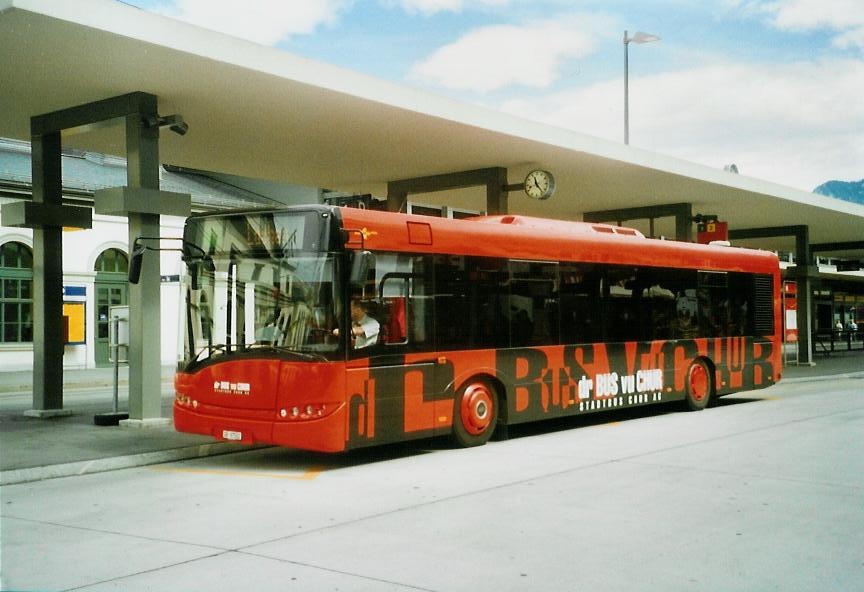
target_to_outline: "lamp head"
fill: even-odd
[[[638,31],[626,41],[633,42],[638,44],[642,44],[661,40],[662,39],[658,36],[640,31]]]

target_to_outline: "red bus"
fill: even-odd
[[[190,216],[184,232],[184,259],[187,265],[185,347],[175,382],[174,424],[177,430],[245,443],[264,443],[318,451],[337,451],[403,440],[449,435],[461,446],[483,445],[498,426],[674,401],[700,411],[724,394],[771,386],[780,379],[780,277],[777,257],[770,252],[650,239],[635,230],[609,225],[548,220],[511,215],[456,220],[327,206],[304,207]]]

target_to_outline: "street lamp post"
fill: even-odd
[[[625,29],[623,41],[625,50],[624,53],[624,144],[629,146],[629,54],[629,44],[632,42],[639,44],[647,43],[660,40],[660,37],[650,34],[638,31],[632,37],[628,37],[628,33]]]

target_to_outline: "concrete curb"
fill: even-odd
[[[812,382],[828,380],[843,379],[855,379],[864,378],[864,372],[853,372],[851,373],[821,375],[809,377],[787,378],[782,379],[778,384],[793,383]]]
[[[105,388],[109,388],[113,386],[113,380],[98,380],[87,382],[64,383],[63,389]],[[32,392],[33,388],[33,383],[23,383],[21,384],[6,384],[0,385],[0,394],[11,393],[21,393]],[[118,387],[124,388],[128,386],[128,380],[122,380],[118,382]],[[171,379],[162,379],[161,384],[173,384],[173,378]],[[2,373],[0,373],[0,378],[2,378]]]
[[[97,473],[191,459],[253,450],[270,447],[265,445],[248,445],[220,442],[214,443],[115,457],[97,459],[38,467],[8,470],[0,472],[0,486],[18,484],[49,479]]]

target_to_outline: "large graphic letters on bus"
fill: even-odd
[[[724,338],[580,345],[498,351],[496,358],[496,368],[507,389],[509,417],[511,421],[520,422],[580,411],[590,411],[680,399],[685,396],[687,373],[694,359],[704,356],[716,366],[715,384],[719,393],[767,384],[773,375],[773,350],[770,342],[755,343],[745,336]]]
[[[349,390],[348,405],[349,414],[348,425],[348,438],[351,443],[365,440],[373,441],[375,437],[375,381],[363,371],[357,370],[348,371],[348,386]]]
[[[770,341],[755,342],[745,336],[685,340],[576,345],[500,350],[494,353],[494,373],[505,387],[509,421],[515,423],[576,413],[618,408],[682,399],[685,395],[688,369],[695,358],[706,357],[715,367],[715,386],[720,394],[736,390],[770,385],[774,381],[776,357]],[[387,357],[387,364],[349,370],[349,442],[355,446],[429,436],[449,430],[453,420],[454,375],[461,376],[460,381],[493,362],[475,353],[464,353],[425,361],[417,355]]]
[[[387,359],[387,364],[366,369],[356,369],[349,371],[349,431],[349,441],[354,445],[391,442],[405,439],[406,434],[420,437],[433,435],[436,425],[436,406],[443,401],[452,408],[452,389],[454,368],[451,362],[441,363],[406,360],[404,356],[395,356]]]
[[[507,396],[510,415],[537,412],[543,410],[543,400],[548,400],[550,387],[549,380],[551,372],[548,367],[548,360],[545,353],[538,349],[520,349],[518,350],[501,350],[497,352],[496,361],[496,369],[500,376],[504,377],[508,390]]]
[[[762,341],[764,342],[752,343],[752,350],[753,386],[760,386],[766,383],[773,374],[771,359],[773,354],[773,343],[769,341]]]

